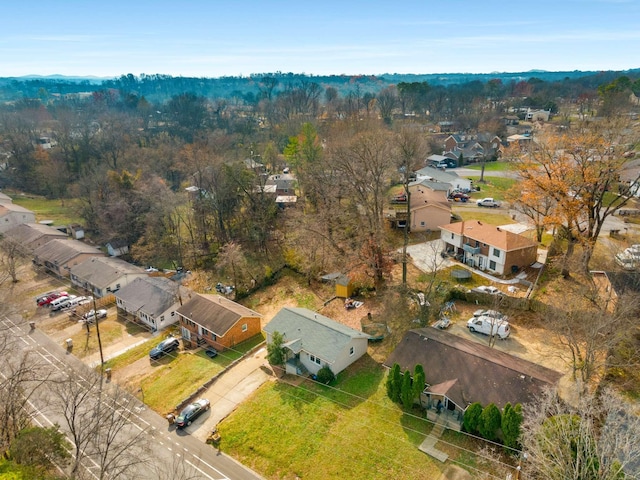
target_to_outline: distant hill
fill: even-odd
[[[495,72],[482,74],[462,73],[420,74],[407,74],[387,73],[380,75],[311,75],[279,72],[253,74],[247,77],[221,77],[217,78],[177,77],[159,74],[135,76],[130,73],[116,78],[82,77],[69,77],[61,75],[14,77],[0,78],[0,101],[13,101],[23,98],[49,98],[53,95],[62,95],[112,89],[143,97],[152,102],[164,102],[174,96],[184,93],[190,93],[212,99],[242,98],[249,103],[259,96],[262,80],[266,77],[272,78],[276,84],[275,92],[305,83],[316,83],[323,88],[333,87],[343,96],[357,90],[360,94],[375,93],[389,86],[401,83],[426,82],[430,85],[447,87],[475,82],[485,83],[491,80],[500,80],[503,85],[533,80],[549,83],[575,81],[584,89],[594,89],[623,75],[635,78],[640,77],[640,68],[621,71],[574,71],[554,72],[535,70],[524,72]]]

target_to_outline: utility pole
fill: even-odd
[[[97,335],[101,364],[100,362],[101,376],[104,372],[104,360],[100,334],[99,327],[99,323],[98,312],[96,306],[96,302],[95,295],[92,288],[93,309]]]

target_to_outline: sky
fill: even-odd
[[[86,0],[26,1],[3,1],[0,31],[0,77],[51,75],[113,77],[129,74],[161,74],[190,77],[244,76],[277,72],[316,75],[379,75],[387,73],[471,73],[592,70],[625,70],[640,67],[640,0],[538,0],[534,1],[474,0],[329,0],[321,1],[259,0],[115,0],[100,2]]]

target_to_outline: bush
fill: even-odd
[[[401,370],[399,364],[395,363],[390,371],[389,371],[386,384],[387,392],[388,397],[395,403],[400,402],[400,394],[401,390],[402,378]]]
[[[501,427],[503,434],[504,442],[505,446],[516,449],[520,447],[519,441],[521,430],[521,426],[523,419],[522,409],[519,403],[512,407],[510,403],[507,403],[503,410]]]
[[[493,441],[497,440],[497,432],[501,425],[501,412],[495,404],[491,403],[484,408],[480,417],[478,428],[479,433],[486,439]]]
[[[323,366],[318,372],[316,376],[318,382],[325,384],[329,384],[335,381],[335,376],[330,367],[326,366]]]
[[[478,431],[480,420],[481,415],[483,411],[482,405],[478,402],[475,402],[468,407],[464,413],[463,424],[465,431],[469,433],[476,434]]]

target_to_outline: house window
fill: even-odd
[[[161,323],[164,322],[164,316],[163,314],[160,318],[160,321]]]
[[[492,261],[489,262],[489,268],[490,270],[494,270],[495,272],[496,268],[496,262],[492,260]]]
[[[175,311],[172,311],[171,313],[171,317],[175,316]]]
[[[355,352],[355,350],[353,346],[351,346],[350,349],[350,356],[353,356]]]
[[[425,226],[425,222],[423,221],[421,221],[420,224],[421,226]]]
[[[315,356],[310,354],[310,358],[311,362],[318,364],[316,365],[321,365],[321,359]]]
[[[451,233],[451,239],[454,239],[454,233]]]
[[[248,327],[246,323],[242,325],[242,332],[246,332],[248,329]]]
[[[115,289],[118,290],[122,287],[121,286],[118,282],[118,284],[116,284]]]
[[[475,241],[475,246],[476,248],[480,247],[480,243],[479,241]]]
[[[493,251],[493,256],[498,257],[499,259],[500,255],[500,250],[499,250],[496,248],[494,248]]]

